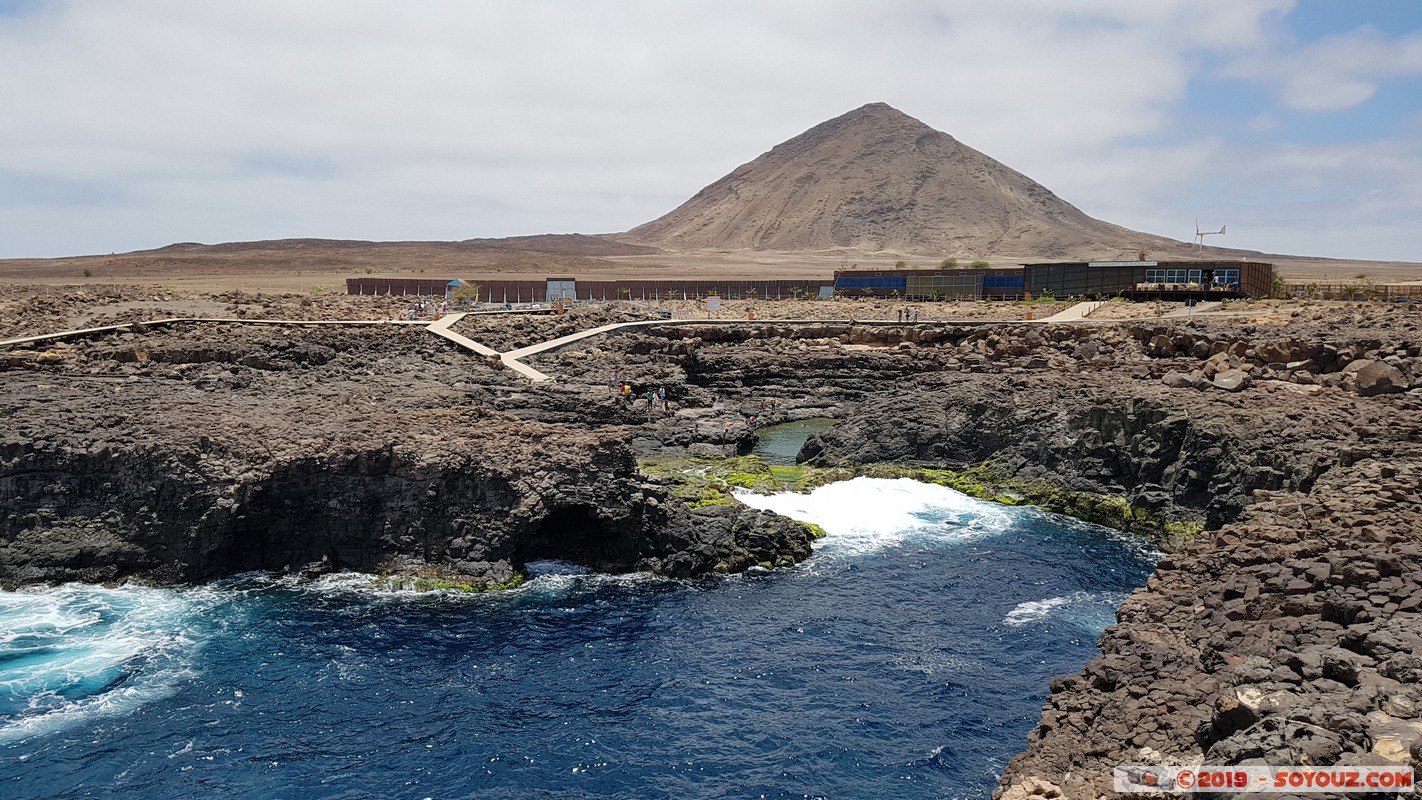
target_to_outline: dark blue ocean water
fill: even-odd
[[[1154,553],[1102,529],[1033,512],[982,504],[937,486],[861,479],[823,488],[814,495],[753,499],[823,524],[831,533],[805,565],[773,573],[684,583],[645,576],[594,576],[552,563],[520,590],[479,596],[377,592],[362,575],[332,576],[311,585],[253,576],[196,589],[111,589],[81,586],[0,595],[0,798],[526,798],[535,797],[706,798],[984,798],[1037,719],[1050,675],[1079,670],[1123,594],[1145,581]]]

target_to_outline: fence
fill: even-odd
[[[1342,300],[1357,301],[1376,300],[1388,302],[1422,302],[1422,284],[1322,283],[1312,282],[1308,283],[1285,283],[1283,293],[1283,297],[1301,299]]]

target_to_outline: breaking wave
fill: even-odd
[[[58,588],[0,593],[0,742],[13,741],[59,729],[88,718],[126,713],[153,700],[167,696],[192,670],[192,656],[202,640],[200,614],[205,605],[202,591],[138,588],[109,589],[72,583]]]
[[[1012,510],[1000,505],[976,499],[947,487],[906,479],[861,478],[820,486],[807,494],[787,493],[764,495],[737,491],[736,498],[746,505],[818,525],[829,535],[818,546],[823,552],[847,555],[862,555],[904,543],[909,540],[967,540],[1001,532],[1013,524]]]

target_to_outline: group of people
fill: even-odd
[[[918,308],[912,309],[899,309],[897,313],[898,315],[898,322],[918,322],[920,313]]]
[[[650,408],[655,409],[659,406],[664,411],[670,415],[671,411],[665,387],[660,387],[654,390],[650,389],[639,395],[648,402]],[[620,381],[615,371],[607,384],[609,395],[618,394],[624,401],[631,403],[635,395],[631,385]]]
[[[437,315],[446,315],[449,310],[449,303],[445,301],[438,302],[421,300],[411,305],[404,315],[402,319],[413,320],[423,319]]]
[[[777,410],[777,403],[776,399],[772,398],[768,400],[764,399],[759,400],[758,413],[751,414],[747,415],[746,424],[752,428],[760,424],[767,422],[767,409],[772,414]]]

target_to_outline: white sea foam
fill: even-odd
[[[602,586],[633,586],[651,582],[664,582],[672,579],[643,572],[620,574],[599,573],[586,567],[559,560],[529,563],[527,580],[521,587],[487,592],[470,592],[459,589],[419,589],[410,581],[354,571],[333,572],[315,577],[250,573],[225,580],[218,585],[228,592],[264,591],[271,588],[361,600],[365,602],[401,604],[406,603],[436,604],[445,603],[499,603],[527,592],[549,595],[559,595]]]
[[[1069,596],[1061,596],[1033,601],[1028,601],[1018,604],[1003,620],[1005,624],[1013,626],[1020,626],[1046,619],[1053,611],[1069,604],[1073,599]]]
[[[136,588],[112,589],[74,584],[48,589],[0,593],[0,742],[12,741],[55,730],[91,717],[125,713],[152,700],[170,694],[190,670],[191,655],[201,638],[199,612],[204,602],[197,593],[172,590]]]
[[[820,544],[824,550],[854,555],[868,553],[901,543],[911,537],[920,536],[960,540],[1003,530],[1011,524],[1010,512],[998,505],[975,499],[950,488],[906,479],[857,478],[820,487],[807,494],[785,493],[762,495],[745,492],[736,493],[737,499],[751,507],[768,510],[822,527],[828,535]]]
[[[620,573],[614,574],[596,572],[584,566],[561,561],[543,561],[527,564],[529,577],[522,590],[546,595],[559,596],[579,591],[604,587],[630,588],[653,583],[664,583],[674,579],[647,572]]]
[[[1122,598],[1119,594],[1108,592],[1087,592],[1079,591],[1064,595],[1020,603],[1005,616],[1003,623],[1009,626],[1017,627],[1059,619],[1086,629],[1099,632],[1114,621],[1114,608]]]

